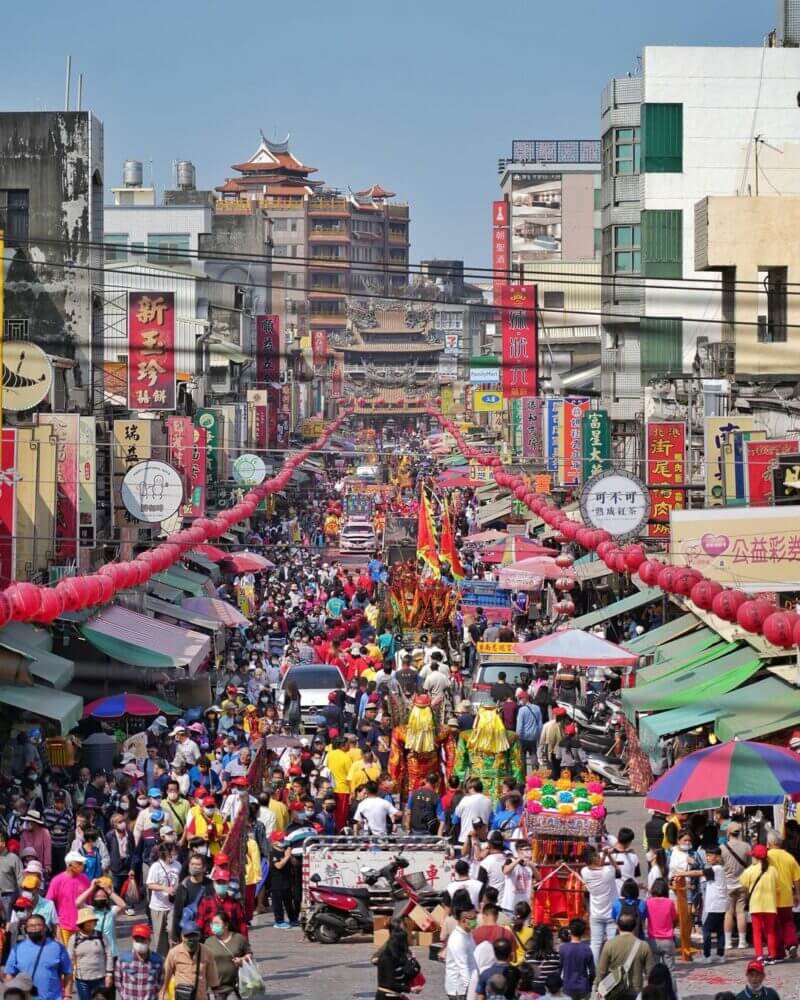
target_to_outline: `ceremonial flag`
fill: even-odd
[[[417,547],[417,558],[425,562],[437,579],[440,574],[440,567],[437,552],[437,546],[436,535],[429,500],[424,490],[422,488],[420,502],[418,524]]]
[[[465,574],[455,543],[447,500],[443,497],[442,502],[440,543],[439,547],[440,559],[449,562],[452,577],[456,580],[464,580]]]

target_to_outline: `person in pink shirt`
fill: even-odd
[[[670,970],[674,970],[676,950],[674,936],[674,930],[678,920],[677,910],[674,902],[669,896],[668,882],[664,879],[657,878],[650,889],[650,897],[646,900],[648,941],[657,961],[663,962]]]
[[[65,947],[77,929],[78,909],[76,899],[90,887],[90,881],[84,873],[85,858],[77,852],[71,851],[65,856],[66,870],[52,879],[46,898],[54,903],[59,923],[58,932]]]

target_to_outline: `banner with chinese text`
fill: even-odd
[[[328,333],[326,330],[320,330],[314,329],[311,334],[312,342],[312,360],[315,367],[325,364],[329,356]]]
[[[97,468],[96,443],[96,429],[95,418],[90,416],[81,416],[79,422],[79,450],[78,461],[79,495],[78,501],[79,511],[79,541],[81,547],[92,548],[95,543],[97,500],[96,472]]]
[[[219,411],[209,408],[203,408],[196,411],[194,417],[194,425],[204,430],[206,435],[206,482],[216,484],[220,482],[220,466],[219,453],[222,446],[223,426],[223,417]]]
[[[537,395],[538,377],[538,348],[535,285],[510,284],[502,286],[500,295],[502,347],[502,390],[505,398],[532,396]]]
[[[175,336],[174,292],[128,292],[128,407],[133,411],[172,410],[176,405]]]
[[[679,421],[649,421],[646,425],[646,484],[651,487],[651,515],[648,533],[650,537],[669,538],[670,512],[685,508],[685,490],[681,488],[685,485],[686,454],[686,423]]]
[[[750,507],[771,506],[773,501],[773,484],[772,471],[779,456],[795,454],[800,450],[800,442],[795,439],[769,439],[756,441],[750,440],[744,442],[744,461],[747,478],[747,502]]]
[[[492,257],[493,279],[493,300],[495,304],[499,303],[501,295],[502,286],[508,281],[510,265],[509,244],[509,225],[508,202],[502,200],[492,202]]]
[[[610,423],[607,411],[601,410],[589,410],[583,414],[582,421],[583,479],[587,480],[593,476],[608,470],[611,465],[611,444]]]
[[[540,462],[544,459],[544,400],[540,397],[523,397],[521,401],[522,413],[522,458],[527,461]]]
[[[756,430],[754,417],[737,414],[730,414],[722,417],[714,416],[705,418],[704,427],[704,450],[706,489],[705,504],[707,508],[724,506],[725,500],[723,474],[723,446],[729,442],[728,437],[735,431]]]
[[[152,420],[136,419],[122,420],[114,420],[113,431],[114,440],[113,457],[113,489],[115,525],[119,528],[129,525],[138,524],[123,505],[121,494],[122,479],[129,468],[144,460],[152,458]]]
[[[65,414],[50,413],[38,415],[38,423],[43,426],[49,426],[56,441],[56,513],[55,536],[55,559],[60,562],[76,559],[78,547],[79,501],[78,493],[79,415],[75,413]]]
[[[559,430],[560,439],[559,444],[560,457],[559,474],[559,481],[562,486],[579,485],[581,481],[582,469],[582,422],[584,414],[588,411],[591,404],[589,400],[568,400],[564,401],[561,424]]]
[[[16,500],[16,487],[18,479],[16,450],[17,436],[17,429],[4,427],[0,439],[0,586],[6,586],[15,578]]]
[[[282,352],[280,325],[280,317],[276,314],[256,315],[256,383],[260,385],[280,381]]]

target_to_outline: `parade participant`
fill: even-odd
[[[493,801],[497,800],[501,780],[505,776],[511,776],[515,782],[522,784],[525,774],[520,744],[516,733],[507,731],[495,708],[491,706],[480,706],[473,728],[459,737],[454,768],[454,772],[462,781],[468,776],[480,778],[486,793]]]
[[[440,774],[440,791],[444,791],[446,779],[454,768],[455,752],[453,736],[446,725],[438,725],[431,708],[431,701],[429,695],[415,695],[407,722],[394,727],[387,771],[396,784],[400,801],[405,802],[409,794],[422,787],[428,775],[435,773]]]
[[[211,932],[211,924],[214,918],[218,913],[223,911],[227,913],[230,920],[230,925],[233,930],[247,938],[248,934],[248,928],[242,904],[234,895],[231,885],[232,880],[230,870],[217,867],[211,872],[211,880],[215,889],[213,895],[205,894],[199,899],[196,911],[196,922],[200,929],[203,936],[207,937]]]
[[[211,935],[206,938],[205,947],[213,957],[218,977],[218,985],[214,992],[215,1000],[239,1000],[240,995],[239,991],[238,974],[244,957],[252,954],[252,950],[246,938],[232,930],[229,915],[222,910],[211,921]]]

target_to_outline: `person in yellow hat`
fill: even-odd
[[[97,930],[97,921],[94,911],[91,907],[83,907],[78,912],[76,922],[78,928],[68,944],[68,953],[72,965],[74,981],[79,1000],[90,1000],[97,990],[110,989],[113,985],[114,958],[103,937]]]

